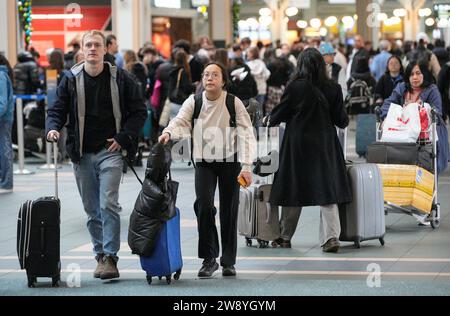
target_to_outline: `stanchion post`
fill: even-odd
[[[52,146],[52,144],[48,142],[46,140],[46,134],[44,140],[46,143],[46,164],[43,165],[39,167],[39,169],[44,170],[52,170],[56,167],[55,166],[52,162],[52,151],[54,150],[54,146]],[[45,113],[47,118],[47,110],[48,100],[46,97],[46,109]]]
[[[26,170],[24,164],[25,164],[24,143],[24,137],[23,114],[23,101],[21,98],[17,98],[16,101],[16,110],[17,128],[18,150],[18,157],[19,169],[15,171],[14,172],[15,175],[27,175],[35,173],[28,170]]]

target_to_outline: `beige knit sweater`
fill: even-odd
[[[229,123],[230,117],[225,103],[226,97],[226,93],[224,90],[221,95],[217,100],[211,101],[206,98],[205,92],[203,92],[203,105],[198,119],[195,124],[193,132],[194,146],[194,160],[222,160],[232,158],[236,152],[238,156],[238,160],[242,165],[243,171],[251,171],[253,161],[256,154],[256,141],[250,117],[247,112],[242,102],[239,98],[235,97],[236,124],[237,128],[231,128]],[[191,137],[191,123],[195,105],[194,95],[191,95],[183,104],[177,115],[169,124],[163,133],[167,132],[171,135],[171,139],[178,140]]]

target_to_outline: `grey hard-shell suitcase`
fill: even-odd
[[[262,180],[258,180],[247,188],[240,187],[240,198],[238,216],[238,230],[239,234],[245,236],[247,246],[252,246],[252,239],[256,239],[260,248],[264,248],[269,245],[269,241],[277,239],[280,235],[279,212],[278,206],[272,205],[269,202],[272,185],[272,181],[273,175],[269,175]],[[264,135],[260,135],[265,141],[265,153],[272,152],[273,148],[269,147],[269,128],[264,128]],[[273,145],[271,141],[270,147]]]
[[[379,169],[376,164],[347,164],[347,172],[352,190],[353,202],[346,204],[339,205],[339,213],[341,228],[340,241],[353,241],[356,247],[360,249],[360,242],[375,239],[379,239],[381,245],[384,245],[385,225],[383,183]]]
[[[269,201],[272,184],[255,183],[247,188],[240,188],[240,199],[238,217],[238,228],[239,234],[246,237],[247,246],[252,246],[252,239],[257,239],[260,248],[268,247],[269,241],[279,238],[280,232],[278,206],[271,205]]]

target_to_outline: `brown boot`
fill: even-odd
[[[323,252],[333,253],[337,253],[339,249],[340,245],[339,240],[336,238],[332,238],[326,242],[323,246]]]
[[[100,273],[100,278],[103,280],[118,278],[120,276],[117,267],[117,262],[110,256],[106,256],[103,258],[104,264],[104,268],[101,274]]]
[[[103,254],[100,254],[96,256],[96,259],[98,263],[93,275],[94,278],[100,278],[102,271],[103,273],[104,268],[104,264],[103,260],[104,256]]]

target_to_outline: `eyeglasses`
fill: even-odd
[[[204,73],[203,75],[203,79],[208,79],[210,78],[214,80],[219,78],[220,74],[218,73]]]

